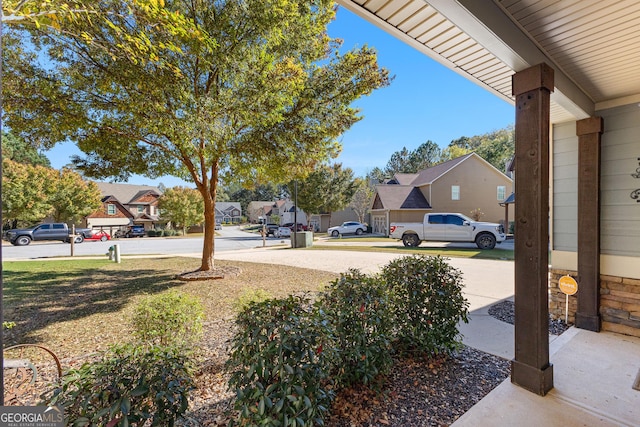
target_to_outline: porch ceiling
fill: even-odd
[[[511,93],[511,76],[516,72],[545,61],[555,69],[555,90],[552,95],[551,118],[554,123],[585,118],[593,115],[596,110],[640,101],[640,1],[634,0],[336,0],[340,4],[437,61],[509,102],[515,102]]]

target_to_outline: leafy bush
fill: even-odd
[[[323,419],[333,395],[328,383],[329,362],[332,358],[332,346],[327,344],[327,327],[305,297],[291,296],[285,299],[275,299],[251,304],[236,317],[238,329],[232,340],[232,351],[226,367],[231,373],[229,384],[236,394],[235,408],[239,411],[238,418],[232,425],[291,426],[323,425]]]
[[[416,351],[430,353],[436,353],[443,350],[448,351],[455,349],[459,344],[457,340],[459,334],[457,326],[460,320],[467,322],[468,303],[462,294],[462,273],[448,264],[442,256],[430,257],[415,255],[396,259],[383,267],[382,278],[392,293],[391,297],[394,315],[394,324],[400,351]]]
[[[243,291],[241,295],[234,301],[232,305],[236,312],[239,312],[247,308],[251,303],[255,303],[262,302],[269,299],[274,298],[269,292],[262,289],[248,289]]]
[[[204,310],[200,301],[195,297],[175,291],[169,291],[164,293],[147,297],[135,307],[132,321],[134,328],[134,336],[143,343],[155,345],[174,346],[184,349],[189,348],[199,341],[202,335],[204,316]]]
[[[119,347],[115,347],[99,361],[70,371],[63,377],[61,386],[48,404],[63,406],[68,425],[77,426],[118,426],[141,425],[164,426],[174,426],[176,420],[188,409],[188,394],[194,388],[189,361],[184,354],[173,348],[124,345]]]
[[[321,295],[319,302],[333,331],[338,353],[336,379],[340,385],[349,386],[359,382],[369,386],[381,374],[387,373],[392,365],[391,330],[392,315],[387,288],[377,277],[366,276],[357,270],[352,269],[331,283]]]

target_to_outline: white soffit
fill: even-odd
[[[513,73],[545,61],[555,69],[555,90],[552,95],[551,116],[554,123],[585,118],[593,115],[596,109],[619,105],[640,98],[640,1],[635,0],[375,0],[337,0],[340,4],[442,64],[502,98],[512,103],[511,80]]]

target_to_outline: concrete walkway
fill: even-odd
[[[560,336],[550,336],[550,360],[554,367],[554,389],[545,397],[538,396],[512,384],[508,379],[495,389],[453,424],[454,427],[499,426],[537,427],[542,426],[572,427],[576,426],[640,426],[640,391],[633,388],[640,388],[640,338],[604,332],[597,333],[571,328]],[[460,325],[464,344],[511,360],[514,355],[514,327],[488,315],[488,307],[504,299],[512,299],[514,294],[513,262],[469,259],[451,259],[450,264],[462,271],[465,284],[465,295],[470,303],[470,323]],[[353,267],[367,273],[376,272],[391,260],[402,255],[375,252],[290,250],[281,248],[260,248],[216,254],[216,259],[278,264],[317,269],[341,273]]]

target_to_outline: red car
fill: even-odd
[[[111,239],[111,236],[106,232],[102,230],[95,232],[90,236],[85,238],[85,240],[94,241],[107,241]]]

